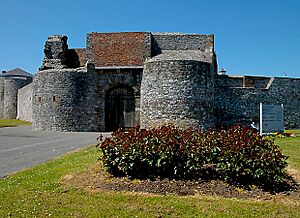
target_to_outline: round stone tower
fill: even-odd
[[[96,107],[95,95],[96,95],[95,69],[93,65],[88,64],[84,67],[74,68],[69,68],[67,64],[68,52],[67,37],[59,35],[49,37],[45,44],[44,51],[45,54],[43,64],[35,78],[33,84],[33,129],[55,131],[97,131],[99,128],[97,124]]]
[[[16,68],[16,69],[5,72],[0,75],[0,80],[1,78],[0,85],[0,118],[11,119],[16,119],[17,115],[17,100],[18,90],[23,87],[32,82],[32,80],[33,76],[19,68]]]
[[[4,88],[5,86],[4,93],[4,97],[5,95],[4,102],[4,107],[3,111],[4,115],[4,118],[9,119],[16,119],[17,113],[17,96],[18,90],[29,83],[28,80],[25,80],[21,78],[6,78],[4,81]]]
[[[214,105],[214,89],[213,70],[210,63],[205,62],[182,57],[177,58],[173,60],[163,55],[160,55],[147,61],[144,66],[143,78],[141,86],[141,128],[150,128],[166,124],[172,124],[184,128],[200,128],[205,129],[214,127],[214,117],[213,113]]]
[[[95,112],[95,75],[93,72],[81,69],[50,69],[41,71],[35,77],[33,85],[33,129],[39,130],[60,131],[97,131]]]

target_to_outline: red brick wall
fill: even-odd
[[[82,48],[79,48],[75,49],[75,52],[77,53],[79,61],[79,66],[84,66],[87,61],[86,49]]]
[[[128,66],[143,65],[144,61],[146,57],[150,57],[151,53],[150,47],[152,46],[150,41],[151,37],[150,33],[140,32],[124,32],[122,33],[91,33],[87,35],[87,51],[88,59],[92,60],[94,64],[98,67],[105,66]]]

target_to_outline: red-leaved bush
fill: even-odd
[[[97,145],[102,152],[101,159],[109,172],[116,176],[126,176],[132,178],[154,178],[158,177],[162,178],[183,179],[197,179],[205,175],[209,170],[210,176],[217,176],[236,183],[243,184],[263,184],[277,182],[281,181],[285,174],[284,168],[287,166],[287,157],[282,154],[279,147],[273,143],[275,141],[265,139],[256,132],[251,129],[244,128],[237,125],[227,130],[213,131],[209,131],[186,129],[182,129],[172,126],[163,126],[149,130],[135,128],[131,129],[127,132],[121,129],[112,133],[112,137],[106,139]]]

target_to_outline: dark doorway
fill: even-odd
[[[119,128],[129,128],[134,127],[135,123],[135,103],[134,94],[133,90],[127,87],[115,87],[111,89],[106,93],[105,110],[105,115],[106,131],[113,131],[118,129]]]

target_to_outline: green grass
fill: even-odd
[[[246,200],[231,199],[213,196],[204,196],[182,197],[173,195],[159,196],[137,194],[108,192],[98,193],[92,193],[78,188],[61,185],[58,180],[65,175],[81,171],[97,161],[97,151],[95,147],[89,147],[89,148],[68,154],[60,158],[19,173],[13,175],[0,180],[0,217],[44,217],[48,216],[57,217],[160,217],[252,217],[256,216],[263,217],[300,217],[300,203],[294,202],[275,200],[268,201]],[[299,144],[299,138],[295,141]],[[286,148],[285,153],[290,151]],[[298,157],[300,152],[298,148]]]
[[[300,130],[290,130],[286,132],[293,132],[298,137],[291,137],[281,138],[277,138],[275,142],[283,149],[284,154],[288,155],[289,157],[288,161],[291,166],[296,169],[300,172]]]
[[[31,125],[31,122],[24,121],[15,119],[0,119],[0,128],[3,127],[13,127],[23,125]]]

